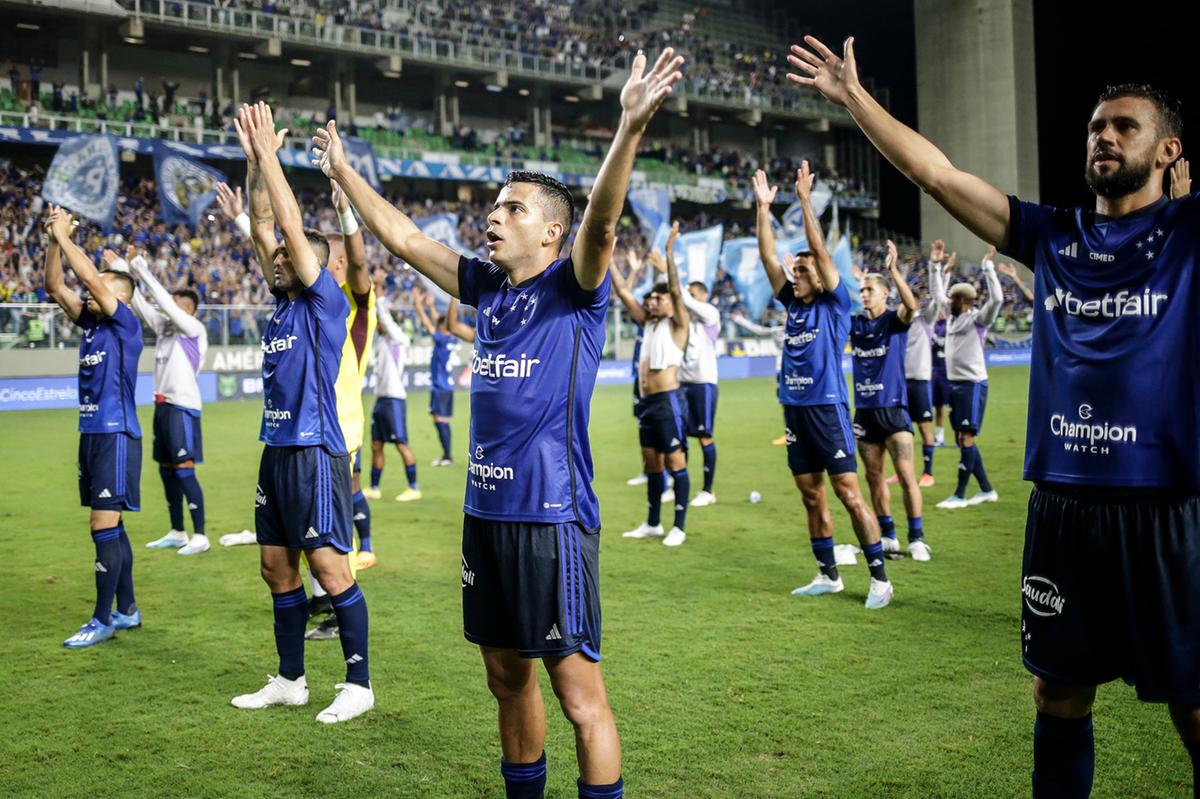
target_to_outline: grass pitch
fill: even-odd
[[[644,516],[644,490],[623,484],[640,467],[627,387],[599,387],[594,398],[591,432],[603,518],[602,575],[605,675],[622,738],[628,795],[637,797],[985,797],[1028,795],[1032,717],[1030,679],[1019,659],[1019,568],[1027,485],[1020,481],[1027,370],[995,369],[981,449],[1002,501],[953,513],[931,507],[951,491],[958,453],[939,449],[934,465],[940,485],[926,491],[926,527],[932,563],[888,562],[897,597],[883,612],[865,611],[866,566],[844,568],[845,593],[809,600],[788,595],[815,574],[800,503],[781,448],[768,443],[782,431],[771,380],[729,381],[721,386],[717,506],[689,512],[688,542],[677,550],[619,537]],[[372,503],[378,566],[360,576],[372,615],[371,663],[378,707],[360,720],[327,728],[313,720],[344,675],[337,641],[308,643],[309,707],[240,711],[229,706],[232,695],[257,689],[276,666],[269,595],[257,572],[256,547],[215,548],[195,558],[142,547],[170,526],[147,436],[141,513],[127,516],[144,627],[93,649],[71,653],[60,645],[90,614],[94,588],[86,510],[77,506],[75,413],[64,410],[2,414],[0,538],[6,558],[0,609],[8,623],[1,652],[0,794],[12,797],[502,797],[495,712],[477,651],[461,637],[459,554],[464,468],[431,469],[435,438],[422,395],[414,395],[408,415],[425,499],[404,506],[389,500],[405,486],[400,458],[390,453],[381,500]],[[1097,699],[1097,797],[1189,796],[1191,769],[1162,706],[1140,705],[1129,687],[1103,686]],[[205,408],[206,462],[198,471],[205,493],[210,537],[252,526],[260,404],[247,400]],[[548,797],[575,797],[573,741],[568,723],[550,706]],[[454,423],[455,451],[465,452],[467,418],[461,410]],[[837,541],[853,540],[844,511],[834,508]],[[746,502],[751,489],[762,492],[760,505]],[[148,436],[151,408],[140,414]]]

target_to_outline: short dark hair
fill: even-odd
[[[190,288],[181,288],[173,291],[172,296],[184,298],[191,300],[194,306],[198,307],[200,304],[200,298],[198,293],[194,290]]]
[[[100,270],[100,275],[111,275],[116,276],[125,287],[130,298],[133,296],[135,289],[135,284],[132,277],[127,273],[110,269]]]
[[[709,290],[707,286],[704,282],[700,281],[693,281],[688,284],[688,288],[698,288],[702,290],[707,294]]]
[[[543,201],[541,205],[543,212],[547,217],[564,224],[563,240],[568,236],[573,226],[575,210],[573,197],[565,184],[547,174],[526,170],[514,170],[508,174],[501,188],[507,187],[517,183],[528,183],[537,186]]]
[[[1182,102],[1166,91],[1148,84],[1126,83],[1106,86],[1097,99],[1096,106],[1108,101],[1123,97],[1132,97],[1146,99],[1155,106],[1158,118],[1160,136],[1167,138],[1181,138],[1183,130]]]
[[[330,253],[330,249],[328,241],[325,235],[319,230],[312,228],[305,228],[304,233],[306,238],[313,250],[319,262],[319,265],[323,267],[328,265]]]
[[[668,282],[658,282],[654,284],[650,293],[655,294],[670,294],[670,288]]]
[[[808,250],[801,250],[794,253],[793,256],[794,258],[809,257],[814,257],[812,251]]]

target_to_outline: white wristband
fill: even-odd
[[[249,217],[247,213],[242,212],[233,220],[236,226],[244,236],[249,237],[251,234],[251,226]]]
[[[348,209],[345,213],[338,211],[338,216],[343,235],[347,237],[354,235],[359,229],[359,225],[352,209]]]

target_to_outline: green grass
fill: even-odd
[[[734,381],[722,385],[716,507],[691,511],[688,543],[678,550],[619,537],[644,515],[644,491],[623,484],[640,467],[626,388],[597,389],[591,431],[605,528],[602,563],[605,675],[622,737],[630,797],[986,797],[1027,795],[1032,717],[1030,681],[1018,658],[1019,566],[1027,485],[1020,481],[1027,371],[996,369],[981,447],[1002,501],[959,513],[933,510],[954,478],[956,451],[939,449],[925,523],[934,561],[889,563],[897,598],[882,613],[865,612],[866,568],[846,568],[843,595],[805,600],[788,595],[815,572],[783,449],[769,446],[782,424],[770,380]],[[428,469],[435,438],[418,394],[409,413],[425,499],[405,507],[386,499],[373,504],[378,567],[362,576],[372,615],[372,667],[379,705],[368,717],[330,729],[313,721],[344,674],[336,641],[308,645],[309,707],[246,712],[231,708],[229,697],[258,687],[275,665],[270,604],[253,547],[219,548],[193,559],[141,547],[170,526],[148,449],[142,484],[144,512],[128,516],[145,627],[91,650],[66,652],[60,642],[89,616],[94,586],[85,510],[76,505],[74,414],[66,411],[3,414],[0,539],[6,557],[0,608],[7,625],[1,655],[0,795],[27,797],[501,797],[495,715],[477,651],[461,638],[459,550],[463,469]],[[1162,706],[1138,704],[1128,686],[1103,686],[1097,699],[1097,797],[1188,796],[1192,771]],[[205,410],[207,462],[200,470],[212,537],[251,525],[258,455],[258,403],[214,403]],[[574,797],[574,754],[569,725],[551,709],[548,797]],[[403,488],[403,470],[393,455],[383,482],[388,498]],[[838,540],[852,538],[845,514],[834,509]],[[455,418],[456,448],[465,450],[466,418]],[[745,501],[752,488],[764,496],[757,506]]]

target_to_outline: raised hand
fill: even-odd
[[[311,162],[316,166],[328,177],[333,177],[334,171],[344,165],[346,161],[344,150],[334,120],[330,120],[324,128],[318,129],[312,139]]]
[[[1016,271],[1014,266],[1010,263],[1001,263],[996,265],[996,271],[1012,279],[1016,279]]]
[[[682,77],[679,67],[685,62],[683,57],[674,55],[674,48],[666,47],[647,74],[646,72],[647,57],[640,49],[633,61],[629,78],[620,92],[620,103],[630,128],[638,132],[643,131],[654,114],[672,90],[673,85]]]
[[[995,257],[996,253],[996,249],[994,245],[989,245],[989,246],[983,257],[983,261],[993,261]]]
[[[760,169],[756,171],[752,179],[752,183],[756,200],[759,205],[764,205],[768,206],[773,203],[777,193],[778,186],[771,186],[764,171]]]
[[[111,269],[114,262],[120,261],[120,256],[113,250],[106,248],[102,252],[102,260],[105,266]]]
[[[224,215],[231,220],[235,219],[243,213],[242,189],[239,185],[234,192],[228,185],[219,181],[216,185],[216,203]]]
[[[886,243],[887,253],[885,263],[888,270],[894,274],[898,274],[899,259],[897,247],[893,241],[889,239]]]
[[[668,261],[673,259],[674,246],[675,242],[678,237],[680,232],[679,224],[676,220],[672,225],[665,247],[665,256]],[[661,255],[657,253],[653,253],[653,255]]]
[[[946,262],[944,270],[948,276],[955,268],[957,260],[957,252],[952,252]]]
[[[46,228],[54,240],[61,245],[70,240],[73,227],[73,216],[63,207],[51,205],[46,224]]]
[[[945,256],[945,242],[939,239],[932,242],[929,260],[934,263],[940,263]]]
[[[795,190],[798,198],[801,202],[806,204],[811,202],[811,193],[815,178],[815,174],[810,171],[809,162],[803,159],[800,169],[797,170],[796,176]]]
[[[1191,192],[1190,170],[1187,159],[1179,158],[1170,168],[1170,184],[1169,195],[1171,200],[1176,200],[1188,196]]]
[[[665,274],[667,271],[667,265],[663,252],[655,251],[650,251],[647,255],[647,260],[655,271]],[[666,249],[669,253],[671,249],[671,244],[674,240],[673,236],[668,239],[669,243]]]
[[[843,56],[839,57],[814,36],[805,36],[804,40],[808,47],[792,44],[788,61],[800,74],[788,72],[787,78],[797,84],[814,87],[828,100],[842,106],[847,106],[852,92],[861,87],[858,76],[852,37],[847,38],[844,43]]]
[[[238,131],[240,142],[244,132],[258,159],[274,153],[282,146],[287,133],[286,128],[276,131],[270,107],[264,102],[259,102],[252,106],[243,104],[235,121],[235,127]],[[245,141],[242,148],[245,149]]]

